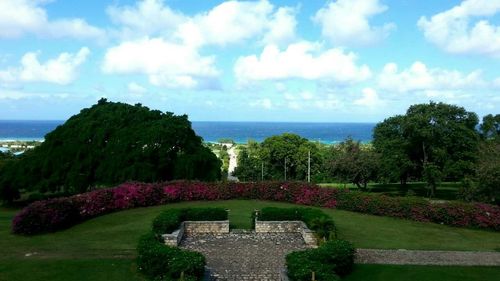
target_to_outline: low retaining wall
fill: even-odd
[[[300,221],[260,221],[257,219],[255,219],[255,232],[258,233],[300,233],[302,236],[306,244],[311,247],[317,247],[317,240],[315,236],[313,231],[308,228],[304,222]]]
[[[211,233],[215,234],[222,233],[229,233],[229,221],[227,220],[225,221],[187,221],[183,222],[184,226],[185,234],[200,233]]]
[[[229,221],[228,220],[224,221],[188,221],[182,222],[179,228],[175,231],[169,234],[163,234],[162,237],[166,245],[173,246],[178,246],[183,238],[184,234],[201,233],[219,234],[220,233],[229,233]]]

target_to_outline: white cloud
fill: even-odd
[[[296,110],[301,109],[302,109],[302,104],[297,101],[289,101],[288,104],[288,108]]]
[[[358,99],[354,100],[353,104],[369,108],[376,108],[381,106],[385,104],[385,102],[380,98],[375,90],[371,88],[364,88],[362,91],[362,97]]]
[[[0,38],[17,38],[27,34],[33,34],[44,37],[59,38],[65,37],[81,39],[92,39],[103,40],[105,33],[104,31],[87,23],[85,20],[77,18],[49,20],[46,11],[40,6],[48,1],[36,0],[2,0],[0,3]]]
[[[161,38],[145,39],[124,42],[117,46],[110,48],[106,52],[102,69],[106,73],[116,73],[121,74],[138,73],[148,75],[151,84],[170,88],[216,88],[218,72],[214,65],[215,57],[211,56],[201,56],[196,48],[193,47],[167,42]]]
[[[493,86],[496,88],[500,88],[500,77],[496,78],[493,82]]]
[[[107,50],[102,68],[105,73],[142,73],[148,75],[149,81],[152,85],[174,88],[204,89],[208,88],[215,89],[220,87],[217,77],[219,73],[215,68],[215,56],[202,56],[199,51],[202,47],[210,45],[222,46],[244,42],[249,39],[253,39],[260,44],[267,43],[285,44],[295,39],[296,17],[297,9],[288,7],[275,8],[268,0],[252,1],[226,1],[205,12],[190,16],[174,10],[165,4],[163,0],[142,0],[131,6],[109,6],[107,12],[113,22],[120,27],[120,35],[124,41],[118,45]]]
[[[366,45],[375,43],[387,37],[391,30],[395,28],[394,23],[388,23],[381,26],[372,26],[369,21],[372,17],[387,11],[387,6],[381,4],[379,0],[340,0],[336,1],[331,1],[317,12],[313,19],[317,23],[322,27],[322,35],[330,40],[335,44],[344,46],[353,45]]]
[[[142,1],[138,1],[134,6],[123,6],[121,7],[116,5],[108,7],[106,11],[113,23],[121,26],[123,35],[128,38],[136,36],[143,37],[141,36],[151,35],[172,34],[179,25],[187,20],[187,17],[180,12],[176,11],[165,5],[162,0],[146,0]]]
[[[260,41],[267,43],[284,44],[288,43],[295,38],[296,16],[297,9],[289,7],[274,7],[268,0],[252,1],[226,1],[205,12],[202,12],[192,16],[186,15],[179,11],[174,10],[165,4],[163,0],[145,0],[137,2],[134,6],[109,6],[107,12],[113,22],[119,26],[122,37],[129,39],[156,36],[160,36],[169,41],[181,44],[199,47],[207,45],[215,45],[224,46],[229,44],[240,43],[246,40],[256,38]]]
[[[128,91],[133,94],[141,95],[146,93],[147,91],[147,89],[140,85],[135,82],[130,82],[127,86]]]
[[[487,82],[482,79],[480,70],[478,70],[465,74],[455,70],[449,70],[438,68],[429,68],[423,63],[418,61],[412,64],[410,68],[399,71],[398,66],[394,63],[389,63],[385,65],[381,73],[378,77],[378,86],[383,89],[395,92],[405,92],[431,90],[469,89],[486,86]]]
[[[268,28],[269,23],[269,19],[273,11],[273,6],[266,0],[259,1],[230,1],[224,2],[205,13],[199,14],[180,25],[176,35],[184,42],[189,45],[199,46],[208,44],[223,45],[231,43],[238,43],[261,34]]]
[[[424,33],[425,38],[447,52],[458,54],[475,54],[486,55],[494,57],[500,57],[500,26],[491,23],[486,18],[491,17],[500,12],[500,0],[465,0],[458,5],[446,11],[434,15],[429,19],[424,16],[419,19],[418,26]]]
[[[76,54],[66,53],[61,53],[57,58],[51,59],[45,62],[40,62],[38,58],[38,53],[32,52],[26,53],[21,60],[21,66],[9,68],[6,70],[0,70],[0,80],[7,83],[30,82],[47,82],[64,85],[68,84],[76,79],[78,67],[84,62],[90,53],[90,51],[87,47],[83,47]]]
[[[325,98],[317,100],[314,103],[314,105],[318,108],[323,110],[334,109],[338,108],[342,106],[342,102],[333,94],[327,94]]]
[[[282,45],[287,44],[293,41],[296,37],[296,30],[297,22],[296,17],[297,9],[288,7],[280,7],[277,11],[272,17],[268,24],[269,30],[262,41],[266,44],[273,44]]]
[[[255,107],[261,107],[265,109],[271,109],[273,108],[273,104],[271,100],[269,98],[266,98],[262,99],[258,99],[250,102],[250,106]]]
[[[365,80],[370,77],[371,73],[369,68],[365,65],[360,66],[356,65],[356,56],[352,53],[346,53],[341,49],[336,48],[323,50],[319,44],[304,41],[298,43],[292,44],[282,51],[276,45],[267,45],[259,56],[254,55],[238,58],[235,64],[234,69],[236,77],[240,83],[246,83],[251,81],[268,80],[280,80],[297,78],[311,80],[325,80],[346,83]]]

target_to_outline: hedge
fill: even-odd
[[[140,183],[126,183],[114,188],[98,190],[69,197],[36,202],[28,206],[19,212],[13,220],[12,229],[14,233],[23,234],[34,234],[58,230],[88,219],[111,212],[137,207],[150,206],[174,202],[202,200],[251,199],[285,202],[319,207],[332,208],[383,216],[387,216],[425,222],[434,222],[454,226],[487,229],[500,231],[500,207],[481,203],[469,203],[455,202],[433,203],[421,198],[411,197],[389,197],[384,195],[367,193],[331,188],[322,188],[318,186],[306,183],[294,182],[223,183],[210,183],[178,181],[152,184]],[[64,209],[53,206],[64,202]],[[68,213],[73,215],[67,217]]]
[[[336,238],[337,233],[334,221],[326,214],[319,209],[305,208],[288,208],[266,207],[261,209],[258,215],[258,220],[265,221],[292,221],[296,220],[303,221],[308,227],[316,232],[320,238]]]
[[[188,208],[184,209],[171,209],[161,212],[153,221],[153,232],[158,235],[172,232],[177,229],[182,221],[219,221],[228,219],[228,214],[226,210],[222,208]]]
[[[161,243],[153,232],[151,232],[142,236],[139,241],[137,249],[138,253],[137,262],[138,270],[152,280],[178,280],[184,273],[184,280],[202,280],[204,273],[204,267],[206,263],[204,256],[197,252],[185,250],[175,247],[168,246]]]
[[[286,256],[286,262],[288,277],[293,281],[310,281],[313,271],[315,274],[316,280],[323,281],[331,281],[340,280],[340,276],[344,276],[348,274],[352,271],[354,263],[355,249],[352,244],[344,240],[332,240],[322,244],[321,246],[316,249],[310,249],[302,251],[292,252]]]
[[[182,221],[189,220],[206,220],[211,221],[228,219],[228,215],[224,208],[187,208],[183,209],[172,209],[161,212],[153,221],[152,231],[142,236],[139,240],[137,248],[138,254],[137,260],[138,270],[152,280],[179,280],[182,274],[185,281],[196,280],[202,280],[204,275],[205,257],[200,253],[169,246],[162,243],[161,234],[169,233],[177,229]]]

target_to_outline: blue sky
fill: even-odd
[[[500,0],[428,1],[404,0],[270,1],[206,1],[184,0],[103,1],[97,0],[1,0],[0,5],[0,119],[66,119],[93,104],[101,97],[132,104],[141,103],[155,109],[189,115],[191,120],[240,121],[378,122],[392,115],[404,113],[410,104],[432,101],[442,101],[462,106],[480,116],[500,112]]]

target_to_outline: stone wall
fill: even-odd
[[[300,221],[260,221],[256,219],[255,222],[255,231],[258,233],[300,233],[305,241],[306,245],[313,247],[317,247],[317,240],[314,234],[314,232],[309,229],[304,222]]]
[[[303,222],[299,221],[262,221],[256,220],[255,223],[255,231],[258,233],[281,233],[300,232],[303,227]]]
[[[180,227],[180,228],[169,234],[163,234],[162,237],[164,239],[164,243],[169,246],[178,246],[180,243],[184,234],[184,230],[183,222]]]
[[[184,224],[185,234],[200,233],[208,233],[212,234],[225,233],[229,233],[229,221],[227,220],[225,221],[187,221],[182,224]]]
[[[229,233],[229,221],[228,220],[224,221],[188,221],[182,222],[179,228],[173,232],[169,234],[163,234],[162,237],[166,245],[173,246],[178,246],[183,238],[184,234],[201,233],[217,234],[218,233]]]

